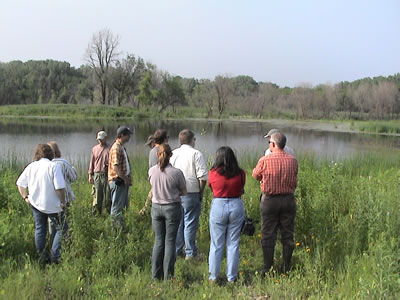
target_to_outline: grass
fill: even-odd
[[[201,259],[194,261],[177,260],[174,280],[165,283],[151,280],[151,251],[153,242],[150,215],[140,216],[138,212],[145,200],[149,187],[146,177],[147,171],[147,158],[142,156],[132,156],[133,186],[130,192],[130,206],[125,215],[128,232],[117,236],[113,234],[108,216],[91,217],[90,187],[85,176],[85,170],[79,170],[80,176],[73,186],[77,198],[71,207],[68,217],[70,227],[69,238],[63,246],[62,263],[41,268],[38,264],[33,241],[33,222],[29,209],[20,198],[15,187],[15,181],[23,166],[16,163],[0,162],[0,299],[61,299],[65,298],[106,299],[253,299],[258,297],[287,298],[342,298],[395,299],[400,297],[399,258],[399,159],[391,155],[379,156],[358,156],[338,162],[323,161],[304,155],[299,158],[298,186],[296,190],[297,208],[295,235],[296,246],[293,259],[294,269],[287,277],[276,272],[264,279],[259,274],[262,264],[262,254],[259,243],[260,224],[256,223],[256,234],[252,237],[243,236],[240,245],[239,279],[236,284],[209,285],[207,260],[209,244],[208,215],[211,198],[209,188],[205,194],[197,239]],[[241,166],[246,170],[247,180],[243,199],[248,215],[259,222],[258,194],[260,185],[249,176],[258,158],[251,154],[240,156]],[[281,245],[277,242],[274,266],[276,271],[281,265]],[[224,273],[224,262],[221,271],[222,278]]]
[[[372,133],[383,134],[381,133],[390,134],[400,134],[400,121],[398,120],[392,120],[388,121],[360,121],[355,123],[354,127],[356,127],[359,131],[363,132]]]

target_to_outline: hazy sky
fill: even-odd
[[[170,73],[186,77],[211,78],[222,74],[251,76],[258,81],[270,81],[282,86],[293,86],[305,82],[315,84],[359,79],[364,77],[385,76],[400,72],[400,0],[273,0],[212,0],[182,1],[174,0],[145,0],[141,1],[123,0],[1,0],[0,13],[0,61],[52,59],[66,61],[77,67],[85,63],[83,58],[86,47],[93,34],[104,28],[108,28],[121,38],[120,50],[138,55]]]

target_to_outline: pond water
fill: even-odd
[[[113,142],[118,124],[127,125],[135,132],[126,147],[129,153],[143,153],[147,154],[149,149],[144,145],[148,136],[158,128],[164,128],[168,130],[170,144],[172,148],[179,147],[178,136],[179,131],[184,128],[192,129],[196,136],[196,148],[202,151],[205,156],[214,155],[217,148],[224,145],[231,146],[239,156],[246,154],[256,154],[261,157],[267,146],[266,141],[263,137],[268,130],[277,126],[266,122],[246,121],[229,121],[187,120],[165,120],[115,121],[91,121],[78,123],[45,119],[41,120],[18,119],[0,120],[0,159],[7,159],[13,157],[20,161],[27,162],[31,160],[33,148],[39,143],[45,143],[52,140],[58,143],[63,156],[74,163],[87,164],[92,146],[96,144],[96,132],[104,127],[108,134],[109,142]],[[296,127],[289,121],[278,126],[287,137],[287,145],[291,147],[298,153],[307,152],[322,158],[337,159],[348,157],[356,153],[372,152],[379,153],[383,150],[400,153],[400,137],[323,131],[307,129]]]

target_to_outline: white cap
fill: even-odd
[[[279,129],[272,129],[263,137],[266,138],[271,137],[272,134],[277,132],[281,132],[280,131]]]
[[[106,132],[104,131],[100,131],[99,133],[98,131],[97,138],[98,140],[102,140],[106,138],[107,136]]]

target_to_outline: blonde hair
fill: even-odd
[[[163,172],[168,164],[169,164],[170,157],[172,156],[172,152],[171,147],[167,144],[162,144],[158,146],[157,152],[158,160],[158,164],[160,168],[161,171]]]
[[[51,142],[46,143],[50,146],[54,153],[55,158],[59,158],[61,157],[61,153],[57,144],[55,141],[49,141]]]

